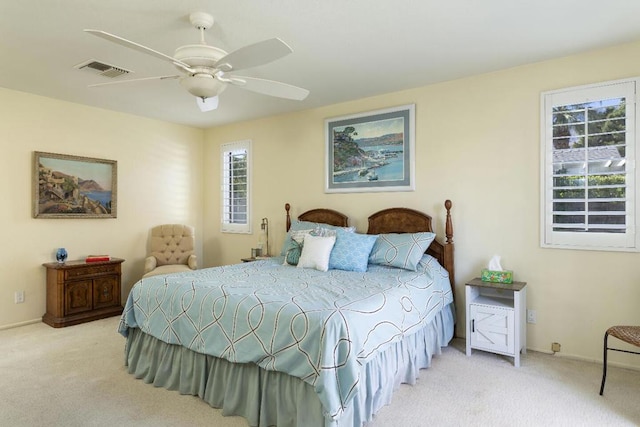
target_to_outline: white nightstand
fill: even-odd
[[[514,357],[514,367],[520,367],[520,353],[526,354],[526,282],[514,282],[510,284],[484,282],[478,277],[466,283],[466,318],[467,322],[466,335],[466,353],[469,357],[473,349],[477,349]]]

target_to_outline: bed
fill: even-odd
[[[415,384],[419,370],[430,366],[431,360],[453,337],[455,318],[453,287],[453,230],[450,213],[451,202],[446,200],[445,242],[421,239],[433,233],[431,216],[408,208],[385,209],[370,216],[367,235],[359,235],[348,229],[348,217],[334,210],[316,209],[303,213],[292,224],[289,204],[285,205],[288,239],[297,228],[310,223],[330,237],[313,234],[315,241],[334,239],[333,252],[338,252],[338,242],[375,242],[365,271],[325,270],[287,266],[288,253],[265,260],[147,278],[136,283],[129,295],[119,326],[119,332],[126,337],[125,362],[131,374],[153,385],[200,397],[225,415],[242,415],[250,426],[361,426],[369,422],[380,408],[390,403],[393,391],[401,383]],[[397,257],[387,258],[379,262],[373,259],[384,239],[411,239],[421,250],[418,261],[409,268],[386,265],[398,262]],[[305,237],[304,251],[311,247],[311,238]]]

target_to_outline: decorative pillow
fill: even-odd
[[[300,268],[313,268],[322,271],[327,271],[331,252],[336,240],[336,236],[326,237],[315,236],[311,234],[307,234],[304,238],[304,243],[297,267]]]
[[[285,252],[284,258],[285,256],[284,265],[297,265],[300,257],[303,245],[305,235],[310,234],[311,230],[299,230],[291,232],[291,242]]]
[[[279,254],[286,256],[289,250],[294,249],[298,246],[291,237],[292,234],[298,231],[305,233],[310,233],[317,227],[311,222],[307,222],[297,221],[292,224],[284,239],[284,243],[282,245],[282,250]]]
[[[355,227],[342,227],[321,223],[316,223],[312,222],[296,220],[292,222],[290,229],[287,233],[285,238],[281,252],[282,257],[286,255],[287,250],[291,249],[292,242],[291,241],[291,233],[294,231],[306,230],[308,232],[315,231],[317,235],[323,235],[324,230],[335,230],[340,229],[344,230],[348,232],[355,232]]]
[[[377,235],[370,235],[354,233],[349,233],[342,230],[338,230],[336,235],[337,239],[330,256],[329,265],[329,269],[336,269],[360,272],[366,272],[370,253],[377,239]]]
[[[337,235],[337,229],[331,229],[324,227],[317,227],[317,228],[313,230],[310,234],[317,236],[324,237],[336,237]]]
[[[421,233],[379,234],[369,257],[369,263],[396,267],[416,271],[418,263],[426,250],[434,239],[436,234],[429,232],[419,232]]]

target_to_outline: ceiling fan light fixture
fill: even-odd
[[[200,98],[207,98],[214,97],[222,93],[226,87],[226,84],[212,76],[207,74],[196,74],[192,76],[186,76],[180,79],[180,84],[191,94]]]
[[[196,98],[196,102],[201,111],[204,112],[212,111],[218,108],[219,100],[220,99],[216,96],[217,97],[203,98]]]

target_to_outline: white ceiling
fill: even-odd
[[[430,84],[640,39],[640,1],[630,0],[224,0],[0,0],[0,86],[82,104],[199,127],[206,127],[326,105]],[[309,89],[311,93],[305,101],[277,99],[230,86],[220,97],[220,106],[216,111],[201,113],[192,97],[175,80],[151,81],[91,88],[86,85],[114,80],[72,67],[91,58],[134,71],[121,79],[177,74],[172,64],[84,33],[85,28],[105,30],[169,55],[179,46],[199,42],[199,33],[189,23],[188,16],[193,10],[214,14],[215,24],[205,35],[208,43],[230,52],[244,46],[278,36],[293,48],[293,53],[273,63],[242,71],[244,75],[280,81]]]

